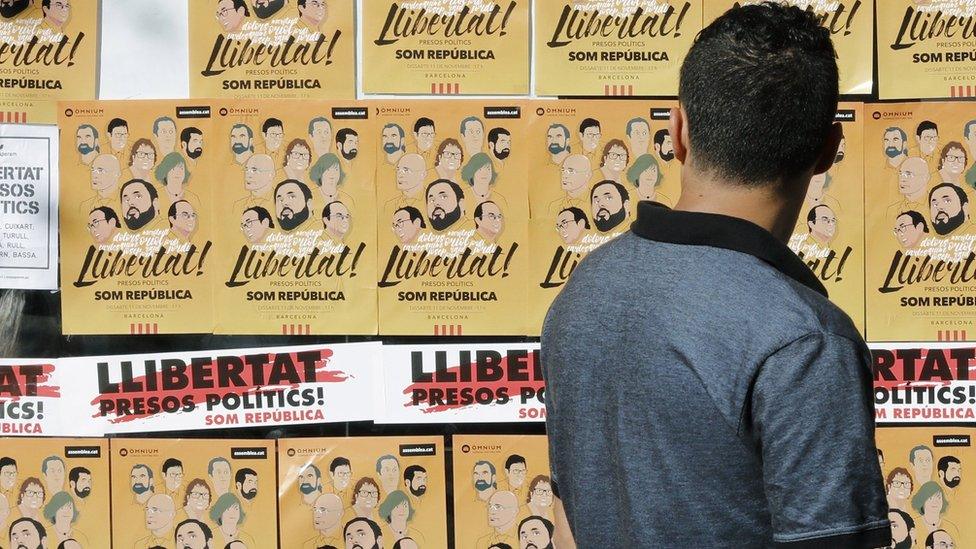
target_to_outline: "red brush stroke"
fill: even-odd
[[[250,368],[246,368],[241,375],[248,385],[247,387],[233,386],[229,387],[189,388],[178,391],[167,391],[163,390],[132,392],[121,394],[112,393],[101,394],[90,402],[96,409],[93,418],[104,417],[97,411],[101,400],[127,399],[133,400],[142,398],[176,396],[181,399],[187,395],[192,395],[194,404],[200,405],[206,402],[206,395],[218,395],[222,397],[232,393],[243,395],[254,393],[259,389],[266,391],[297,388],[299,384],[256,385]],[[321,349],[321,359],[316,362],[316,383],[341,383],[353,377],[340,370],[327,370],[328,363],[333,354],[331,349]],[[131,414],[110,419],[110,423],[124,423],[161,415],[167,415],[167,412],[161,411],[155,413]],[[299,365],[298,352],[286,353],[294,364]],[[268,353],[268,363],[273,364],[279,353]],[[133,378],[133,382],[145,383],[147,375]],[[157,386],[162,386],[162,373],[156,373]],[[265,368],[265,378],[270,369]],[[246,355],[236,357],[243,360]]]
[[[508,380],[508,359],[506,355],[498,364],[505,372],[503,379],[495,382],[473,381],[455,381],[428,383],[415,383],[410,385],[403,390],[403,394],[412,397],[413,390],[420,389],[441,389],[445,390],[453,388],[457,389],[459,395],[462,388],[471,388],[473,392],[483,388],[488,388],[497,393],[500,388],[507,388],[510,400],[518,400],[520,389],[528,387],[538,391],[546,386],[543,380],[513,381]],[[424,402],[414,405],[411,397],[403,406],[407,408],[417,407],[421,409],[423,413],[437,413],[480,405],[476,401],[469,404],[447,404],[430,406],[428,402]],[[533,356],[530,352],[528,357],[527,368],[523,368],[531,377],[534,370]],[[447,372],[455,373],[460,378],[461,365],[448,368]],[[463,366],[469,367],[474,377],[475,364],[471,363]]]
[[[40,366],[42,370],[41,373],[37,378],[37,383],[35,387],[36,395],[27,396],[27,390],[26,377],[21,375],[17,375],[19,381],[18,385],[22,396],[16,396],[8,395],[0,396],[0,401],[17,401],[23,398],[61,398],[60,386],[50,385],[51,377],[57,367],[53,364],[4,364],[4,366],[11,366],[18,372],[21,367],[28,366]]]
[[[897,378],[893,380],[879,379],[874,379],[874,388],[884,388],[890,390],[910,388],[914,386],[923,387],[930,387],[949,386],[956,380],[905,380],[904,367],[904,361],[896,357],[894,364],[889,371]],[[916,374],[918,374],[922,364],[927,356],[928,349],[921,348],[920,356],[916,361]],[[970,380],[976,379],[976,366],[970,365]],[[884,349],[890,352],[897,352],[899,349]],[[951,363],[950,367],[955,373],[955,365]],[[951,360],[946,353],[947,361]]]

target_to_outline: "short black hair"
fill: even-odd
[[[915,523],[912,517],[907,513],[899,509],[890,508],[889,510],[890,514],[892,512],[899,514],[905,522],[907,527],[909,531],[915,528]]]
[[[930,204],[934,193],[941,188],[948,187],[953,189],[956,193],[960,201],[960,205],[964,205],[968,203],[968,196],[964,190],[960,187],[952,183],[944,182],[933,187],[930,191],[928,197]]]
[[[93,209],[90,213],[97,211],[101,211],[104,215],[106,221],[113,220],[115,221],[117,227],[120,227],[121,225],[120,221],[115,211],[111,207],[105,206],[100,206]],[[3,459],[8,459],[4,458],[0,460],[0,468],[4,467]],[[15,466],[17,464],[14,462]]]
[[[323,207],[322,217],[331,219],[332,207],[335,204],[341,204],[346,205],[341,202],[342,201],[336,200],[325,205],[324,209]]]
[[[178,467],[183,468],[183,464],[179,459],[173,458],[167,458],[163,463],[161,470],[164,476],[170,468],[174,467]],[[175,205],[181,202],[186,202],[184,201],[176,201],[170,208],[170,217],[175,216]]]
[[[196,127],[191,126],[182,130],[180,136],[180,142],[188,144],[193,135],[203,135],[203,131]]]
[[[169,206],[167,213],[167,218],[175,218],[177,214],[177,205],[181,203],[186,203],[192,207],[192,206],[186,199],[182,199],[174,202]],[[164,464],[163,473],[165,474],[167,467],[168,469],[167,463],[170,466],[176,465],[177,466],[182,467],[182,463],[174,458],[169,458]],[[173,225],[172,221],[168,221],[171,228]]]
[[[283,124],[281,120],[272,117],[265,120],[262,126],[262,133],[266,134],[269,129],[273,127],[279,127],[283,128]]]
[[[254,470],[249,468],[242,468],[237,471],[235,475],[235,483],[243,484],[246,480],[246,476],[250,475],[257,477],[258,473]]]
[[[895,218],[907,215],[912,221],[913,226],[917,225],[920,223],[922,224],[924,233],[928,233],[929,231],[928,225],[926,219],[920,212],[912,210],[902,212]],[[879,455],[883,457],[880,449],[878,449]]]
[[[132,179],[123,184],[119,191],[120,201],[122,195],[124,191],[129,185],[139,183],[144,185],[146,189],[152,200],[158,199],[158,193],[154,186],[150,183],[144,180],[136,178],[137,179]]]
[[[61,542],[57,545],[56,549],[66,549],[67,545],[66,545],[69,541],[73,541],[76,543],[80,544],[78,541],[73,538],[68,538]],[[48,0],[43,0],[46,1],[50,1]]]
[[[68,476],[69,482],[77,482],[82,474],[87,474],[91,477],[91,471],[84,467],[78,466],[71,469]]]
[[[375,522],[368,518],[362,517],[355,517],[349,521],[344,525],[343,532],[343,536],[344,538],[350,525],[357,522],[362,521],[367,523],[367,524],[373,532],[375,537],[379,537],[382,536],[382,531],[379,525]]]
[[[505,463],[505,469],[508,470],[513,465],[519,463],[526,465],[526,461],[524,457],[520,455],[516,454],[511,454],[507,459]]]
[[[924,120],[917,125],[916,132],[916,136],[920,138],[923,131],[930,130],[935,130],[938,134],[938,126],[933,122],[928,120]]]
[[[822,204],[818,204],[810,209],[808,213],[807,220],[808,223],[816,223],[816,212],[817,208],[821,207],[825,207],[830,209],[828,205]]]
[[[235,11],[241,8],[244,8],[244,12],[245,16],[251,16],[245,0],[232,0],[233,4],[233,8]]]
[[[475,208],[473,213],[475,218],[480,220],[483,216],[483,205],[490,203],[498,207],[497,203],[491,200],[487,200],[479,203]]]
[[[44,538],[47,534],[45,529],[43,525],[39,522],[31,518],[27,517],[21,517],[11,523],[8,529],[8,538],[13,533],[15,526],[23,522],[28,522],[33,525],[36,529],[38,533],[40,538]]]
[[[312,198],[312,193],[308,186],[304,183],[300,181],[293,179],[287,179],[282,181],[276,185],[273,195],[276,197],[279,189],[283,186],[287,184],[296,184],[301,189],[306,201],[311,200]]]
[[[814,15],[796,7],[767,2],[728,10],[698,34],[681,68],[678,98],[686,113],[694,161],[700,170],[714,173],[739,185],[756,187],[796,178],[815,165],[830,134],[836,112],[839,92],[836,53],[828,31],[820,25]],[[760,129],[767,134],[758,139],[756,134]]]
[[[509,544],[502,542],[498,542],[489,546],[488,549],[514,549]]]
[[[511,136],[511,133],[506,129],[501,127],[497,127],[491,129],[488,134],[488,142],[493,145],[497,143],[499,136],[503,135],[507,136]]]
[[[242,215],[248,211],[254,211],[258,216],[258,222],[268,220],[269,224],[269,228],[274,228],[273,218],[272,217],[266,208],[259,206],[253,206],[242,211]]]
[[[333,459],[330,465],[329,469],[330,473],[334,473],[336,469],[340,466],[347,466],[351,468],[351,464],[349,459],[340,456]]]
[[[464,193],[462,188],[458,184],[453,181],[446,179],[437,179],[428,185],[425,191],[425,199],[429,192],[432,187],[438,184],[445,183],[449,185],[454,192],[458,201],[462,200],[464,197]]]
[[[586,118],[579,124],[579,133],[582,134],[586,131],[585,130],[591,127],[595,127],[600,130],[600,122],[593,118]]]
[[[615,181],[611,180],[603,180],[594,185],[591,190],[590,199],[591,203],[595,195],[596,189],[602,186],[608,185],[612,185],[617,189],[619,193],[621,198],[621,202],[625,202],[629,200],[629,193],[625,187],[621,184]]]
[[[410,465],[405,469],[403,474],[404,480],[412,482],[413,479],[416,473],[422,472],[426,472],[425,468],[419,465]]]
[[[17,468],[17,463],[14,458],[7,456],[3,456],[5,457],[0,457],[0,470],[4,467],[12,465]],[[100,209],[99,207],[95,209]]]
[[[663,145],[664,139],[670,135],[668,129],[661,129],[654,133],[653,143],[660,146]]]
[[[402,543],[405,540],[409,540],[414,541],[415,544],[417,542],[408,536],[407,537],[401,538],[397,540],[394,544],[391,549],[402,549],[403,546]]]
[[[435,122],[431,119],[426,117],[422,117],[417,119],[414,125],[413,129],[414,133],[418,133],[420,128],[428,126],[434,127],[436,130]]]
[[[590,224],[586,215],[584,211],[577,207],[573,206],[562,209],[556,216],[560,215],[564,212],[569,212],[573,214],[574,220],[577,223],[583,220],[585,229],[590,229]],[[506,469],[508,466],[506,464]]]
[[[348,136],[358,136],[358,133],[354,130],[350,128],[342,128],[335,134],[336,143],[343,144]]]
[[[201,521],[194,519],[185,519],[177,524],[176,528],[174,530],[174,541],[176,534],[180,528],[186,525],[190,524],[194,524],[198,526],[204,534],[205,540],[209,541],[213,538],[213,534],[211,528],[205,523]]]
[[[541,516],[536,515],[532,515],[525,518],[521,520],[518,527],[517,532],[520,533],[523,525],[528,522],[533,520],[537,520],[541,521],[547,530],[550,537],[551,538],[554,532],[554,524],[547,519]]]
[[[416,207],[410,206],[406,206],[398,209],[395,213],[400,211],[404,211],[408,213],[411,222],[417,221],[419,218],[421,228],[426,228],[426,224],[422,214]]]
[[[107,124],[107,131],[110,135],[114,129],[118,127],[124,127],[128,129],[127,121],[121,118],[114,118]]]
[[[939,459],[938,463],[937,470],[944,473],[947,471],[948,466],[952,463],[960,464],[961,463],[959,459],[951,455],[947,455]]]
[[[935,541],[934,539],[934,535],[939,532],[946,533],[944,534],[949,535],[947,531],[943,529],[938,529],[933,531],[926,537],[925,546],[926,549],[933,549]]]

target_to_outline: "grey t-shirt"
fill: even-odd
[[[827,299],[825,290],[803,263],[768,232],[744,220],[717,215],[674,211],[642,201],[631,231],[595,250],[580,264],[548,313],[542,336],[542,359],[547,381],[547,416],[552,472],[579,547],[716,548],[872,548],[890,545],[887,507],[875,444],[869,350],[848,317]]]

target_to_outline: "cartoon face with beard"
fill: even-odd
[[[236,484],[238,490],[241,496],[246,500],[253,500],[256,496],[258,492],[258,478],[256,472],[250,469],[243,469],[238,472],[238,477],[243,477],[243,482],[237,481]]]
[[[496,159],[501,160],[507,159],[511,151],[511,136],[509,132],[503,128],[494,128],[489,133],[489,148],[492,154]]]
[[[428,218],[434,230],[441,231],[448,229],[462,217],[464,192],[458,184],[445,179],[438,179],[427,186],[426,199]]]
[[[547,149],[550,154],[556,155],[569,150],[569,132],[567,128],[560,124],[555,124],[550,126],[547,132]]]
[[[961,464],[959,460],[952,456],[946,456],[939,459],[939,470],[938,474],[944,485],[949,488],[956,488],[961,483]]]
[[[158,210],[158,194],[155,188],[146,181],[134,179],[123,185],[120,195],[122,210],[124,214],[123,220],[127,228],[134,231],[142,228],[151,222],[155,217]]]
[[[886,130],[883,137],[884,154],[889,158],[895,158],[907,152],[906,135],[902,129],[895,127]]]
[[[69,485],[76,496],[82,499],[87,498],[91,493],[92,478],[91,474],[77,468],[72,470],[71,476],[76,476],[78,480],[70,480]]]
[[[930,215],[932,226],[937,234],[944,236],[950,234],[964,224],[968,217],[968,197],[963,189],[951,183],[943,183],[934,187],[929,193]]]
[[[358,153],[358,134],[352,130],[347,128],[340,130],[337,134],[337,147],[340,153],[345,160],[351,160],[355,159]]]
[[[913,545],[915,534],[914,520],[908,515],[902,511],[891,509],[888,514],[891,525],[891,533],[893,544],[892,549],[910,549]]]
[[[29,5],[29,0],[0,0],[0,16],[7,19],[15,17],[25,10]]]
[[[314,493],[320,489],[320,477],[318,469],[313,466],[307,466],[300,474],[298,478],[298,489],[302,494],[307,495]]]
[[[612,230],[622,223],[627,217],[630,203],[629,194],[623,186],[613,181],[606,180],[594,186],[591,192],[591,217],[598,230],[602,232],[607,232]]]
[[[285,0],[254,0],[252,6],[256,16],[261,19],[266,19],[274,15],[283,8],[285,4]]]
[[[554,528],[553,524],[545,518],[537,516],[530,516],[523,520],[519,527],[519,545],[520,549],[552,549],[552,535]]]
[[[347,523],[344,528],[345,549],[379,549],[382,538],[382,532],[377,524],[371,520],[366,518],[357,518]]]
[[[668,162],[674,158],[673,142],[668,130],[664,129],[657,131],[654,138],[654,150],[663,161]]]
[[[287,180],[278,184],[275,190],[275,207],[277,219],[281,228],[286,231],[293,230],[309,219],[312,194],[308,187],[303,183],[296,180]]]

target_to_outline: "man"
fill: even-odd
[[[281,156],[282,144],[284,136],[283,124],[281,120],[272,117],[265,120],[262,126],[262,134],[264,138],[264,152],[273,158],[275,165],[281,164]]]
[[[426,228],[426,224],[421,213],[417,208],[410,206],[406,206],[398,209],[394,212],[392,224],[392,228],[394,233],[403,245],[414,243],[419,235],[421,230]]]
[[[230,133],[230,143],[234,158],[234,162],[238,165],[243,165],[254,152],[253,143],[253,132],[246,124],[238,123],[233,126]]]
[[[504,161],[509,157],[511,150],[511,134],[507,129],[499,127],[491,129],[488,134],[489,150],[500,166],[504,166]]]
[[[220,496],[230,491],[231,471],[231,464],[226,458],[220,457],[215,457],[210,460],[208,464],[208,474],[214,490],[212,499],[215,500]]]
[[[333,459],[330,464],[329,472],[331,479],[331,493],[335,494],[340,497],[343,501],[347,501],[349,494],[348,490],[351,482],[352,474],[351,463],[347,458],[339,456]]]
[[[272,198],[275,170],[273,158],[265,154],[254,154],[245,161],[244,168],[244,187],[249,195],[234,202],[235,209],[241,209],[249,206],[258,205],[270,206]]]
[[[193,519],[186,519],[179,523],[175,530],[175,535],[176,549],[215,549],[213,545],[213,534],[211,528],[203,522]]]
[[[388,123],[382,127],[381,136],[381,146],[385,155],[384,159],[387,165],[394,166],[400,158],[405,152],[404,138],[405,134],[403,128],[394,123]]]
[[[506,482],[502,488],[511,491],[516,494],[520,502],[525,501],[525,480],[527,472],[527,465],[524,457],[517,454],[513,454],[507,457],[505,464]]]
[[[819,205],[810,209],[807,216],[808,239],[823,247],[829,247],[836,234],[837,220],[836,215],[830,207],[825,205]]]
[[[242,232],[249,243],[254,244],[262,243],[270,230],[274,228],[274,224],[270,214],[267,209],[259,206],[253,206],[242,212],[241,225]]]
[[[647,153],[650,139],[650,127],[648,121],[642,118],[637,117],[628,121],[626,125],[626,133],[629,143],[629,150],[633,158],[635,158]]]
[[[438,179],[428,184],[426,192],[426,206],[429,220],[432,228],[436,231],[443,231],[449,229],[462,218],[464,211],[464,196],[463,189],[455,182],[444,179]]]
[[[190,126],[181,131],[180,136],[180,145],[183,155],[191,167],[195,167],[197,161],[203,153],[203,132],[198,128]]]
[[[554,524],[545,518],[538,516],[530,516],[523,519],[519,524],[518,530],[519,538],[519,549],[553,549],[552,538],[554,531]]]
[[[517,519],[519,506],[515,494],[509,491],[496,491],[487,502],[487,520],[489,528],[489,533],[479,538],[476,544],[476,549],[486,549],[495,543],[507,543],[514,547],[518,547],[518,523]]]
[[[410,501],[410,505],[416,513],[422,505],[423,496],[427,493],[428,474],[425,468],[419,465],[414,464],[407,467],[404,472],[404,485]]]
[[[910,549],[915,546],[916,536],[916,532],[914,519],[907,513],[898,509],[893,509],[888,512],[888,517],[891,524],[892,540],[891,549]]]
[[[328,9],[327,0],[297,0],[297,6],[299,13],[299,20],[305,27],[315,32],[317,32],[322,22],[326,20],[328,16]]]
[[[81,211],[90,211],[96,207],[116,205],[115,198],[121,174],[121,167],[118,158],[110,154],[99,154],[91,163],[91,187],[94,192],[93,196],[83,201],[80,207]]]
[[[898,181],[899,177],[899,168],[901,164],[908,156],[907,134],[904,130],[898,127],[890,127],[885,130],[882,143],[884,155],[886,160],[883,166],[883,173],[887,174],[883,179]]]
[[[930,172],[934,173],[938,171],[938,163],[939,159],[936,153],[939,141],[938,128],[934,122],[927,120],[923,120],[916,128],[915,137],[917,154],[926,161]]]
[[[33,519],[27,517],[23,517],[16,520],[10,525],[8,533],[10,545],[11,549],[41,549],[47,547],[47,534],[45,529],[41,523]]]
[[[323,227],[328,238],[338,243],[342,243],[350,230],[351,224],[351,214],[346,205],[339,201],[332,201],[323,208],[322,217]]]
[[[350,128],[341,128],[336,134],[336,146],[343,160],[346,160],[346,169],[348,170],[348,163],[355,159],[358,154],[358,147],[359,137],[357,132]]]
[[[475,207],[474,214],[474,221],[477,234],[487,243],[495,243],[503,229],[504,224],[503,222],[504,218],[499,206],[494,202],[489,200],[480,203]]]
[[[572,154],[565,158],[560,169],[560,187],[563,192],[563,196],[550,203],[548,208],[551,214],[570,207],[582,207],[585,203],[587,189],[593,174],[589,159],[584,154]]]
[[[577,243],[591,227],[585,213],[582,209],[575,207],[570,207],[564,209],[559,212],[556,218],[555,228],[560,237],[567,246],[572,245]]]
[[[967,232],[972,228],[968,226],[963,227],[969,220],[969,214],[968,197],[965,191],[960,187],[951,183],[942,183],[937,185],[929,192],[930,214],[933,229],[939,236],[948,236],[961,227]]]
[[[316,536],[308,540],[303,545],[303,549],[317,549],[324,546],[331,545],[338,548],[344,545],[341,530],[342,524],[341,520],[344,512],[343,503],[338,495],[331,493],[323,493],[316,498],[312,507],[313,528],[316,532]]]
[[[153,494],[153,485],[154,483],[152,470],[146,465],[142,464],[135,464],[130,471],[130,488],[134,495],[134,502],[140,506],[145,505]]]
[[[413,129],[416,153],[423,158],[426,166],[431,166],[433,159],[431,156],[435,150],[434,146],[436,135],[435,123],[432,119],[425,117],[420,117],[415,121]]]
[[[109,142],[112,153],[119,161],[121,165],[123,158],[127,148],[129,133],[127,121],[120,118],[113,118],[107,126],[107,132],[109,136]]]
[[[224,32],[231,33],[240,31],[245,19],[249,17],[250,13],[244,0],[219,0],[217,6],[215,15]]]
[[[142,180],[134,179],[125,183],[122,187],[120,193],[121,210],[123,214],[123,221],[128,229],[132,231],[138,231],[144,228],[155,229],[157,223],[153,223],[159,208],[158,193],[152,184]]]
[[[276,218],[281,229],[287,232],[302,228],[308,220],[312,206],[312,193],[308,186],[299,181],[290,179],[280,182],[274,190]]]
[[[484,125],[482,121],[475,116],[470,116],[462,120],[459,130],[465,150],[465,156],[469,158],[482,151],[484,144]]]
[[[89,124],[81,124],[76,131],[76,148],[79,154],[79,163],[85,165],[90,165],[99,152],[98,137],[98,132],[96,128]]]
[[[235,487],[242,501],[246,505],[253,502],[258,493],[258,475],[256,471],[250,468],[243,468],[238,470],[235,476]]]
[[[175,121],[167,115],[156,119],[153,124],[153,134],[156,139],[158,156],[163,157],[169,153],[174,152],[177,138]]]
[[[307,505],[312,506],[320,493],[322,493],[321,472],[317,466],[310,464],[299,473],[297,485],[298,490],[302,497],[303,502]]]
[[[427,171],[426,164],[421,154],[409,153],[400,157],[396,164],[395,179],[396,186],[400,194],[386,202],[385,209],[389,212],[404,206],[423,207],[423,200],[424,182]]]
[[[285,0],[252,0],[252,7],[257,17],[261,19],[266,19],[272,17],[285,6]]]
[[[908,157],[903,160],[898,168],[898,191],[902,199],[888,207],[885,217],[890,220],[894,219],[899,213],[913,209],[920,210],[924,208],[926,195],[931,175],[924,160],[919,157]]]
[[[375,469],[379,476],[382,487],[385,494],[389,494],[398,489],[401,470],[399,461],[394,455],[384,455],[376,460]]]
[[[72,468],[69,473],[69,487],[76,497],[75,504],[77,505],[84,500],[91,494],[92,486],[92,475],[90,470],[84,467],[77,466]]]
[[[928,225],[923,215],[919,212],[912,210],[900,214],[896,219],[893,231],[895,236],[902,248],[906,250],[917,249],[922,241],[929,232]]]
[[[546,140],[547,149],[550,155],[550,164],[561,166],[563,162],[570,153],[570,143],[569,145],[570,134],[569,130],[566,126],[556,123],[549,126],[547,133],[547,142]]]
[[[947,455],[939,459],[938,464],[938,475],[940,483],[951,493],[961,482],[961,463],[959,459],[951,455]]]
[[[875,443],[871,361],[869,351],[849,318],[827,299],[822,283],[788,247],[811,177],[830,168],[840,140],[840,124],[834,122],[838,99],[838,68],[830,36],[813,14],[792,6],[769,2],[730,9],[698,34],[679,72],[679,106],[671,110],[669,129],[676,159],[682,164],[682,193],[673,211],[642,201],[631,231],[604,244],[578,265],[548,312],[542,335],[550,466],[560,499],[553,501],[555,547],[563,546],[569,524],[577,547],[828,547],[875,548],[890,545],[890,531]],[[604,299],[627,292],[628,300]]]
[[[330,122],[326,117],[319,116],[310,120],[308,127],[308,133],[313,149],[314,156],[311,159],[316,160],[322,156],[331,152],[332,140],[332,127]]]
[[[0,457],[0,495],[11,501],[11,494],[15,493],[18,477],[18,469],[16,460],[8,456]]]
[[[481,502],[487,502],[495,492],[497,488],[495,465],[488,461],[482,460],[475,463],[472,470],[472,480],[476,493],[477,500]]]
[[[598,120],[591,118],[586,118],[579,124],[579,131],[582,154],[586,156],[591,163],[598,162],[601,148],[600,145],[602,134],[601,126]]]
[[[932,532],[927,536],[925,544],[925,549],[955,549],[956,546],[954,541],[946,530],[939,529]]]
[[[653,143],[654,151],[663,162],[670,162],[674,157],[673,143],[670,135],[667,129],[659,129],[654,136]]]
[[[178,459],[174,458],[167,458],[163,463],[161,470],[163,475],[164,485],[163,493],[169,495],[175,501],[182,497],[181,491],[183,487],[184,470],[182,462]]]
[[[615,181],[605,180],[594,186],[590,193],[591,209],[592,218],[597,230],[604,233],[612,231],[619,226],[630,216],[630,204],[629,193],[623,185]]]
[[[383,545],[383,540],[382,531],[379,525],[375,522],[367,518],[358,517],[351,520],[344,526],[343,533],[346,549],[382,549]]]
[[[174,500],[168,495],[160,493],[149,498],[145,506],[145,528],[148,532],[147,535],[137,540],[134,547],[139,549],[157,546],[169,547],[169,542],[175,516],[175,507]]]

